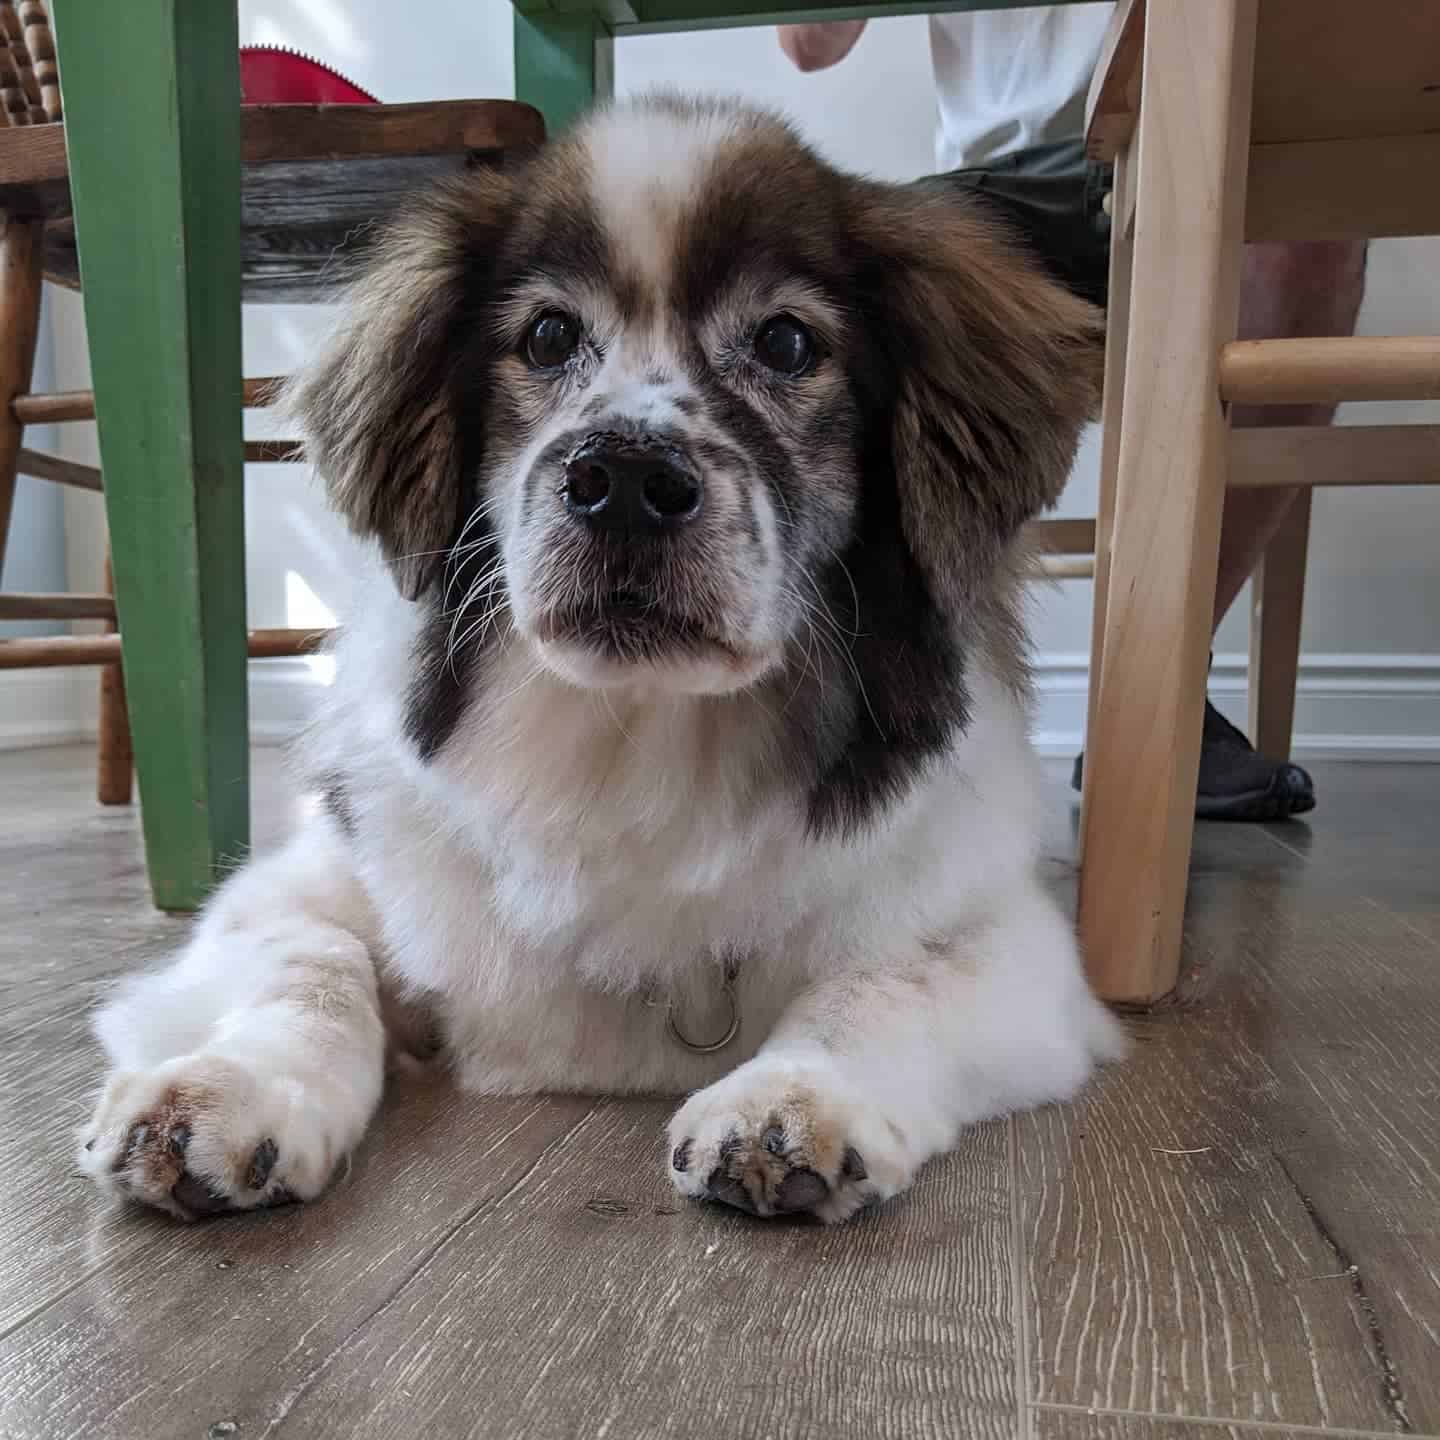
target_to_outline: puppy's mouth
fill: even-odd
[[[550,610],[530,630],[546,667],[581,688],[652,687],[677,694],[718,695],[747,689],[776,663],[773,656],[750,652],[707,621],[665,606],[645,595],[616,591],[594,603]]]
[[[576,647],[615,663],[645,665],[699,658],[726,659],[738,665],[744,664],[743,654],[712,626],[689,615],[661,605],[653,598],[631,590],[617,590],[590,605],[575,605],[547,612],[537,627],[538,638],[547,644]]]

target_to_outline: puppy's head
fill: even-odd
[[[659,98],[604,111],[512,173],[483,172],[433,196],[393,228],[353,301],[348,326],[298,390],[312,452],[351,525],[380,541],[403,593],[450,617],[450,644],[519,636],[545,666],[581,686],[647,685],[686,692],[730,692],[839,654],[873,713],[865,666],[904,666],[915,647],[947,647],[978,606],[1017,527],[1058,495],[1097,389],[1099,316],[1040,277],[969,204],[940,188],[876,185],[831,170],[774,117],[738,105]]]

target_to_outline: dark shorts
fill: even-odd
[[[1112,168],[1087,159],[1082,138],[1032,147],[1006,155],[985,166],[953,171],[919,183],[961,186],[992,207],[1057,280],[1082,297],[1104,308],[1108,292],[1110,218],[1102,206],[1111,186]]]

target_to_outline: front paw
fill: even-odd
[[[322,1189],[332,1167],[331,1147],[315,1124],[308,1124],[285,1089],[240,1064],[213,1056],[195,1055],[176,1059],[145,1072],[122,1072],[111,1077],[89,1124],[83,1129],[79,1167],[108,1192],[158,1208],[184,1220],[310,1198]]]
[[[854,1094],[831,1066],[757,1058],[693,1097],[676,1114],[669,1126],[671,1180],[681,1193],[693,1198],[716,1200],[762,1217],[807,1212],[830,1224],[842,1221],[864,1206],[886,1199],[907,1187],[914,1172],[900,1130]]]

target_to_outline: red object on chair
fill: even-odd
[[[239,58],[241,105],[282,104],[377,104],[378,100],[326,65],[301,53],[277,46],[241,47]]]

